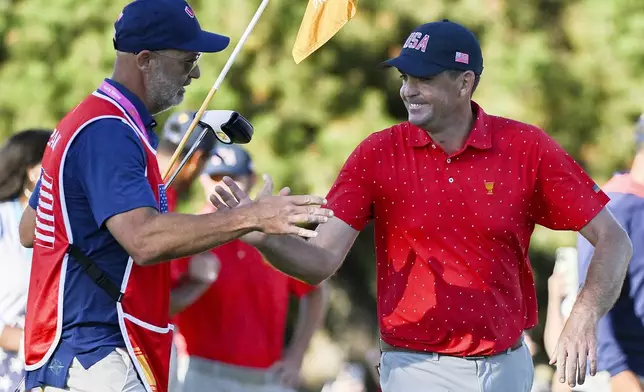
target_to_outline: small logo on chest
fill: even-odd
[[[493,195],[494,188],[494,184],[496,184],[492,181],[484,181],[485,188],[487,192],[488,195]]]

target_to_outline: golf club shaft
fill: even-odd
[[[211,132],[209,128],[204,127],[203,131],[199,136],[197,140],[190,149],[189,151],[180,163],[176,170],[169,179],[166,184],[166,189],[169,188],[174,181],[181,170],[192,156],[197,149],[199,145],[204,138],[207,132]]]
[[[215,83],[210,90],[207,96],[203,102],[199,110],[196,114],[186,133],[179,144],[172,157],[170,163],[163,176],[164,181],[165,181],[172,167],[178,158],[194,129],[223,81],[235,60],[242,47],[249,36],[270,0],[263,0],[253,17],[225,65]],[[177,171],[178,172],[182,166],[180,166]],[[172,177],[176,177],[177,172]]]

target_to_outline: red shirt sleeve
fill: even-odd
[[[541,225],[554,230],[570,230],[579,231],[608,203],[609,198],[571,156],[552,138],[541,130],[537,148],[536,179],[532,207],[530,213],[534,221]]]
[[[299,298],[304,296],[317,289],[317,286],[310,285],[294,278],[289,277],[288,283],[290,292]]]
[[[362,142],[352,153],[343,166],[335,182],[327,195],[327,208],[333,210],[334,215],[356,230],[362,231],[372,217],[372,205],[373,199],[372,190],[374,167],[372,156],[376,141],[372,136]]]
[[[188,274],[190,259],[190,257],[183,257],[185,258],[175,259],[170,262],[171,278],[171,287],[175,288],[184,277]]]

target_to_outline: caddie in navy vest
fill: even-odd
[[[41,387],[45,390],[166,392],[173,326],[169,323],[169,260],[199,253],[254,231],[277,234],[314,235],[296,225],[305,221],[323,223],[330,214],[329,210],[310,206],[323,204],[323,198],[312,196],[273,196],[270,182],[257,200],[243,199],[235,210],[199,215],[168,214],[168,201],[156,156],[157,138],[153,116],[180,103],[189,84],[201,76],[197,62],[201,54],[224,51],[230,38],[202,30],[191,7],[183,0],[137,0],[127,5],[115,23],[114,45],[116,57],[113,73],[59,122],[44,154],[41,177],[20,222],[20,238],[23,246],[34,248],[25,327],[26,390]]]

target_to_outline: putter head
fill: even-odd
[[[206,110],[203,114],[199,122],[200,126],[213,132],[218,140],[224,144],[248,144],[252,139],[254,129],[251,123],[238,112],[229,110]]]

